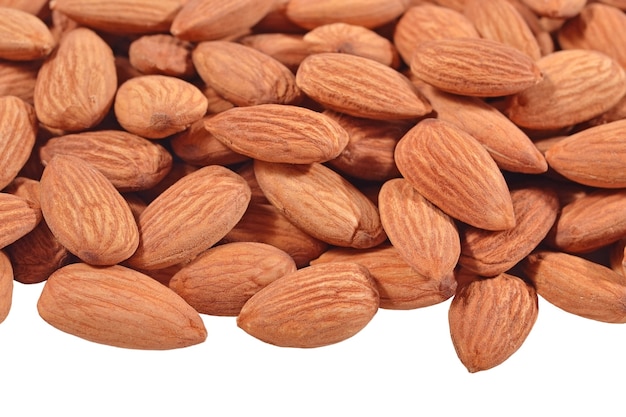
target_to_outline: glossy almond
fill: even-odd
[[[38,74],[34,94],[34,104],[39,121],[49,127],[67,131],[79,131],[95,126],[103,119],[111,107],[117,87],[117,76],[112,49],[94,32],[86,28],[77,28],[67,33],[54,51],[45,61]]]
[[[330,109],[357,117],[386,120],[391,119],[412,119],[428,114],[432,109],[429,103],[416,90],[405,76],[385,65],[369,59],[353,55],[334,53],[319,53],[307,57],[301,64],[296,74],[297,85],[312,99]]]
[[[340,22],[371,28],[375,28],[392,21],[403,13],[406,8],[406,2],[402,0],[346,0],[339,2],[332,0],[319,0],[312,2],[308,0],[292,0],[287,3],[286,15],[289,19],[304,28],[311,29],[326,24]]]
[[[271,162],[302,164],[317,162],[325,162],[338,156],[348,143],[348,133],[334,120],[321,113],[295,106],[272,104],[261,105],[229,109],[210,118],[205,121],[205,128],[226,146],[238,153],[256,159]]]
[[[0,6],[0,58],[9,60],[20,61],[25,61],[39,59],[46,57],[52,50],[55,45],[54,39],[50,31],[44,22],[37,17],[27,12],[13,8]]]
[[[448,317],[452,341],[457,354],[464,366],[472,373],[490,369],[503,363],[520,348],[535,324],[538,314],[538,300],[536,290],[521,279],[507,274],[501,274],[492,278],[477,278],[466,285],[460,286],[450,305]]]
[[[395,151],[396,163],[401,173],[421,195],[452,217],[479,228],[490,230],[503,230],[512,228],[516,223],[511,199],[506,182],[495,162],[481,144],[470,135],[450,123],[435,119],[424,119],[413,128],[399,141]]]
[[[277,279],[296,270],[295,262],[287,253],[271,245],[253,242],[235,242],[214,247],[208,250],[178,271],[169,282],[169,287],[199,312],[204,314],[224,316],[236,316],[249,298],[266,286]]]
[[[420,79],[444,91],[461,95],[484,97],[494,97],[514,94],[524,90],[538,83],[542,78],[541,71],[531,58],[516,48],[489,39],[459,38],[457,39],[440,39],[420,43],[416,48],[410,62],[411,72]]]
[[[11,308],[13,295],[13,272],[10,260],[6,254],[2,251],[0,251],[0,324],[7,318]]]
[[[99,171],[88,163],[76,157],[67,155],[58,155],[49,162],[44,170],[41,180],[41,192],[40,201],[44,219],[52,232],[62,245],[85,262],[94,265],[111,265],[119,263],[131,256],[137,248],[139,241],[137,225],[127,203],[106,177]]]
[[[340,342],[353,336],[363,329],[375,315],[379,306],[379,295],[375,284],[367,269],[359,264],[343,262],[336,262],[307,267],[279,278],[252,296],[243,307],[237,319],[238,326],[249,334],[267,343],[279,346],[309,348],[324,346]]]
[[[334,171],[318,163],[303,165],[272,163],[256,160],[254,166],[256,178],[268,200],[293,223],[308,234],[327,243],[338,246],[361,248],[373,247],[383,242],[386,238],[376,206],[350,183]]]
[[[148,270],[161,269],[180,263],[189,261],[215,244],[228,233],[240,219],[245,211],[250,200],[250,190],[245,180],[231,170],[221,166],[206,166],[184,176],[160,194],[139,216],[140,243],[138,249],[128,261],[131,267]]]
[[[14,242],[34,229],[41,220],[40,214],[41,212],[37,204],[24,198],[11,194],[0,192],[0,249],[1,249]]]
[[[118,265],[101,268],[79,263],[66,266],[58,270],[46,281],[37,304],[38,313],[46,322],[60,330],[78,337],[94,342],[123,348],[160,350],[186,347],[200,343],[206,339],[207,333],[201,318],[182,298],[155,280],[139,272]]]
[[[0,168],[0,190],[6,187],[15,178],[26,163],[34,147],[38,128],[35,113],[33,106],[14,96],[5,96],[0,98]]]
[[[147,75],[130,79],[120,86],[115,97],[114,110],[118,122],[126,130],[137,135],[152,139],[160,139],[186,129],[194,122],[202,118],[206,113],[208,105],[208,100],[197,87],[190,83],[175,77],[160,75]]]

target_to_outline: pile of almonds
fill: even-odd
[[[500,365],[520,347],[536,322],[539,296],[567,312],[602,322],[626,323],[626,0],[83,0],[0,0],[0,322],[10,311],[13,283],[44,283],[37,307],[41,318],[58,329],[94,342],[135,349],[171,349],[202,343],[207,335],[201,314],[237,317],[237,326],[262,341],[279,346],[309,348],[341,342],[362,330],[380,309],[419,309],[449,300],[449,329],[458,357],[471,373]]]

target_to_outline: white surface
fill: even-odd
[[[286,349],[264,344],[237,328],[234,318],[203,316],[209,335],[205,343],[185,349],[158,352],[127,350],[90,343],[56,330],[39,318],[35,305],[43,284],[28,286],[16,283],[12,311],[0,327],[0,400],[2,416],[209,416],[433,416],[438,415],[489,416],[621,416],[625,415],[623,379],[626,374],[626,327],[591,321],[568,314],[540,299],[538,321],[522,348],[503,364],[490,370],[474,374],[468,373],[457,358],[450,340],[447,324],[448,302],[423,309],[408,311],[381,310],[365,329],[351,339],[335,345],[316,349]]]

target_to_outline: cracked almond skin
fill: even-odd
[[[256,338],[267,343],[284,347],[314,348],[338,343],[355,335],[367,325],[377,312],[379,305],[379,292],[368,270],[363,265],[347,262],[334,262],[307,267],[281,277],[265,287],[250,298],[244,305],[237,319],[237,325],[246,332]]]
[[[27,234],[34,229],[41,220],[41,212],[39,204],[16,195],[0,192],[0,249],[4,248]]]
[[[344,247],[366,248],[375,246],[383,242],[386,238],[380,219],[377,207],[353,185],[337,173],[319,163],[307,164],[280,164],[255,160],[254,165],[255,176],[267,199],[296,226],[308,234],[329,244]]]
[[[459,287],[450,305],[448,315],[451,338],[458,357],[469,372],[473,373],[490,369],[503,363],[520,348],[535,324],[538,314],[538,299],[536,290],[520,278],[507,274],[500,274],[492,278],[484,278],[478,277]]]
[[[515,214],[516,224],[514,228],[503,231],[488,231],[468,226],[460,229],[461,243],[461,254],[459,260],[459,264],[481,276],[495,276],[510,269],[532,252],[546,236],[555,222],[559,209],[559,201],[556,192],[548,188],[533,186],[525,186],[511,190],[511,197]]]
[[[395,150],[396,163],[401,173],[420,194],[451,217],[476,227],[488,230],[506,230],[515,226],[515,216],[508,186],[501,172],[493,159],[482,145],[468,133],[447,122],[435,119],[425,119],[412,128],[398,143]]]
[[[8,315],[11,309],[13,293],[13,282],[14,280],[12,267],[10,259],[4,252],[0,250],[0,324],[4,321]]]
[[[140,243],[137,250],[127,262],[131,267],[150,271],[164,268],[189,261],[218,242],[234,227],[244,214],[250,200],[251,192],[249,186],[242,177],[225,167],[213,165],[198,169],[182,177],[152,201],[139,216]]]
[[[102,121],[112,106],[117,87],[117,76],[113,51],[103,39],[90,29],[79,27],[65,34],[56,49],[51,53],[43,64],[37,76],[34,93],[34,105],[39,122],[49,127],[65,131],[80,131],[93,127]]]
[[[541,81],[543,77],[540,69],[529,56],[515,48],[492,40],[477,38],[455,38],[434,40],[423,42],[417,45],[409,64],[411,71],[417,78],[442,90],[450,93],[468,96],[487,97],[494,97],[510,95],[523,91]]]
[[[524,273],[532,282],[540,296],[552,304],[569,313],[593,320],[610,323],[626,323],[626,288],[623,277],[609,268],[580,257],[562,252],[538,251],[528,256],[523,264]]]
[[[423,197],[406,179],[399,178],[386,181],[381,187],[378,198],[378,202],[382,224],[389,239],[403,258],[407,262],[420,274],[436,281],[440,281],[451,275],[457,263],[461,250],[459,235],[453,219]]]
[[[390,67],[370,59],[352,55],[336,53],[321,53],[311,55],[303,60],[296,74],[296,83],[308,96],[325,107],[336,111],[358,117],[380,120],[411,119],[423,116],[431,112],[432,108],[426,99],[416,90],[405,76]]]
[[[94,265],[112,265],[122,262],[134,253],[139,243],[139,235],[137,225],[128,204],[111,183],[102,173],[88,163],[74,156],[58,155],[49,162],[44,170],[40,183],[41,190],[40,203],[44,218],[51,231],[61,244],[84,262]]]
[[[32,105],[15,96],[5,96],[0,98],[0,166],[3,168],[0,171],[0,191],[13,181],[28,160],[35,144],[38,127],[35,111]]]
[[[164,350],[191,346],[205,341],[207,333],[202,320],[198,313],[179,296],[171,290],[147,275],[119,265],[104,267],[96,267],[86,264],[78,263],[63,267],[52,274],[45,284],[37,304],[38,313],[47,323],[60,330],[89,341],[123,348],[136,349]]]
[[[55,41],[50,31],[44,22],[36,16],[21,10],[9,7],[4,7],[0,6],[0,58],[15,61],[26,61],[44,58],[50,53],[55,45]]]
[[[325,162],[338,156],[349,142],[348,133],[334,120],[321,113],[297,106],[273,104],[263,104],[249,107],[236,107],[220,113],[206,120],[205,128],[224,144],[235,152],[252,158],[269,162],[304,164],[316,162]]]

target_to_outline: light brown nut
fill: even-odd
[[[117,76],[112,49],[94,32],[86,28],[77,28],[66,34],[52,54],[45,61],[38,74],[34,92],[34,103],[37,116],[40,122],[49,127],[66,131],[78,131],[90,128],[101,122],[111,107],[117,89]]]
[[[34,229],[41,220],[41,211],[38,204],[24,198],[11,194],[0,192],[0,249],[4,248],[27,234]]]
[[[346,0],[339,2],[332,0],[318,0],[314,2],[306,0],[292,0],[287,3],[286,14],[289,19],[304,28],[311,29],[326,24],[340,22],[371,28],[375,28],[392,21],[403,13],[406,8],[406,3],[402,0]]]
[[[579,14],[586,4],[588,0],[520,0],[537,14],[543,16],[554,18],[568,18],[573,17]]]
[[[24,62],[0,61],[0,96],[15,96],[32,105],[35,85],[38,71],[41,65],[39,61]]]
[[[279,346],[309,348],[324,346],[340,342],[353,336],[363,329],[375,315],[379,306],[379,295],[376,286],[367,269],[359,264],[344,262],[335,262],[307,267],[279,278],[252,296],[243,307],[237,319],[238,326],[249,334],[267,343]]]
[[[593,320],[611,323],[626,323],[626,287],[623,277],[609,268],[583,258],[561,252],[539,251],[528,256],[523,264],[524,272],[532,282],[540,296],[561,309],[570,313]]]
[[[170,35],[162,34],[145,35],[137,39],[130,44],[128,52],[129,60],[133,67],[145,74],[157,74],[174,76],[184,78],[189,78],[196,74],[191,57],[191,52],[194,46],[189,42],[183,41]]]
[[[40,208],[40,184],[38,180],[21,176],[17,176],[3,191],[20,197],[30,201],[33,205],[34,208]]]
[[[38,129],[35,113],[33,106],[14,96],[5,96],[0,98],[0,168],[0,191],[15,179],[28,160],[31,153],[34,147]]]
[[[459,264],[481,276],[495,276],[509,270],[533,251],[546,236],[555,222],[559,209],[559,202],[556,192],[548,188],[531,185],[527,185],[511,190],[511,197],[515,214],[516,224],[515,228],[503,231],[488,231],[468,226],[460,229],[461,243],[461,254],[459,260]]]
[[[256,178],[268,200],[295,225],[311,236],[333,245],[347,247],[366,248],[375,246],[383,242],[386,238],[376,206],[351,184],[337,173],[319,163],[297,165],[272,163],[256,160],[253,166]]]
[[[175,77],[160,75],[147,75],[139,77],[131,78],[119,87],[115,98],[114,109],[117,120],[124,129],[137,135],[152,139],[161,139],[186,129],[194,122],[202,118],[206,113],[208,105],[208,100],[197,87],[190,83]]]
[[[307,57],[301,64],[296,74],[297,85],[310,97],[327,108],[357,117],[385,120],[392,119],[412,119],[428,114],[432,109],[429,103],[416,90],[405,76],[391,68],[378,62],[359,56],[335,53],[319,53]]]
[[[383,244],[376,247],[368,249],[340,248],[332,248],[326,251],[318,258],[311,261],[311,265],[333,262],[354,262],[364,266],[368,269],[378,288],[380,299],[380,308],[399,310],[422,308],[444,302],[454,295],[457,285],[454,275],[450,274],[438,280],[432,277],[427,277],[420,274],[406,262],[394,246],[387,244]]]
[[[503,363],[520,348],[535,324],[538,314],[538,300],[536,290],[519,278],[505,273],[492,278],[477,278],[465,285],[460,286],[450,305],[448,317],[452,341],[457,354],[464,366],[472,373],[490,369]]]
[[[198,44],[192,54],[192,59],[198,73],[204,82],[215,90],[221,97],[238,106],[247,106],[270,103],[291,104],[299,102],[302,97],[300,89],[296,84],[295,76],[286,66],[270,56],[251,47],[232,42],[222,41],[211,41]]]
[[[423,42],[417,45],[410,62],[411,72],[418,78],[440,89],[454,94],[483,97],[493,97],[509,95],[523,91],[536,84],[542,79],[542,72],[530,57],[513,47],[492,40],[471,38],[457,38],[455,39],[442,39]]]
[[[437,281],[441,281],[447,276],[451,275],[458,261],[461,249],[458,231],[453,219],[419,194],[407,179],[397,178],[384,183],[379,193],[378,202],[382,224],[389,239],[406,262],[410,264],[419,274]]]
[[[303,39],[303,35],[299,34],[282,33],[257,33],[240,38],[238,42],[249,47],[253,48],[270,56],[280,62],[295,73],[295,72],[302,61],[316,49],[311,44]]]
[[[215,244],[229,232],[244,214],[250,200],[250,189],[244,179],[225,167],[213,165],[201,168],[181,178],[168,188],[152,201],[139,217],[140,243],[138,249],[127,262],[131,267],[146,270],[162,269],[180,263],[189,261]]]
[[[223,316],[237,316],[247,300],[261,289],[277,279],[296,270],[295,262],[287,253],[271,245],[253,242],[235,242],[214,247],[208,250],[180,269],[169,281],[169,287],[173,290],[200,313],[205,314]]]
[[[11,262],[8,256],[4,252],[0,250],[0,324],[7,318],[11,308],[13,296],[13,272]]]
[[[55,41],[50,31],[44,22],[37,17],[25,11],[0,5],[0,58],[15,61],[26,61],[44,58],[51,52],[55,45]]]
[[[102,173],[83,160],[70,155],[59,155],[48,162],[41,179],[41,190],[40,203],[45,221],[59,242],[75,255],[85,262],[94,265],[112,265],[123,261],[133,254],[139,244],[139,235],[136,222],[125,200]]]
[[[175,293],[153,279],[141,273],[119,265],[98,268],[87,264],[78,263],[66,266],[53,273],[45,284],[37,304],[38,313],[46,322],[60,330],[78,337],[94,342],[123,348],[161,350],[186,347],[200,343],[206,339],[207,333],[201,318],[197,312]]]
[[[45,13],[45,7],[49,0],[0,0],[0,5],[21,10],[36,16],[40,14],[43,10]]]
[[[586,121],[603,113],[618,103],[626,91],[626,75],[618,63],[602,53],[580,49],[578,50],[562,50],[543,57],[535,62],[545,76],[542,81],[510,97],[504,109],[506,115],[519,126],[539,130],[558,129]]]
[[[395,151],[396,164],[403,175],[419,193],[450,216],[476,227],[488,230],[504,230],[514,227],[515,220],[511,197],[505,180],[496,164],[484,147],[470,135],[450,123],[435,119],[424,119],[413,128],[399,141]]]
[[[337,157],[346,146],[349,140],[348,133],[334,120],[321,113],[297,106],[273,104],[262,104],[257,106],[239,107],[230,109],[205,120],[205,128],[221,142],[235,152],[256,159],[271,162],[301,164],[307,164],[315,162],[324,162]]]

